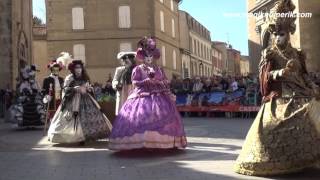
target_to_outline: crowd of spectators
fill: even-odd
[[[104,85],[100,83],[93,83],[94,93],[97,99],[99,99],[103,96],[112,96],[114,97],[116,93],[117,92],[113,89],[112,84],[112,77],[109,73],[109,76],[105,84]]]
[[[205,77],[198,77],[182,79],[180,77],[174,76],[171,81],[171,90],[176,96],[183,95],[197,95],[203,93],[223,92],[228,93],[232,93],[238,91],[242,91],[244,99],[242,101],[243,104],[247,104],[251,101],[254,101],[250,104],[258,105],[259,93],[259,87],[257,78],[255,78],[248,76],[227,76],[223,77],[219,76]]]
[[[253,78],[249,76],[244,76],[234,77],[230,76],[222,77],[218,76],[206,77],[200,77],[181,79],[180,77],[174,76],[171,81],[171,89],[176,95],[183,94],[207,93],[218,91],[233,92],[238,90],[241,89],[248,90],[246,89],[254,90],[258,90],[258,82],[257,78]]]
[[[222,92],[231,93],[237,91],[243,91],[246,102],[250,101],[250,97],[254,97],[255,104],[259,104],[259,99],[261,98],[259,92],[259,83],[257,77],[247,76],[228,76],[220,77],[222,76],[202,77],[198,76],[196,77],[183,79],[179,76],[173,76],[171,82],[171,90],[176,96],[183,95],[195,95],[203,93]],[[96,98],[100,99],[98,98],[105,96],[110,96],[115,97],[116,91],[112,87],[112,77],[110,74],[105,84],[97,83],[93,83],[94,90]],[[5,110],[9,108],[11,104],[14,99],[14,92],[10,88],[0,89],[0,117],[3,117]],[[320,86],[320,73],[310,73],[310,77],[316,84]]]

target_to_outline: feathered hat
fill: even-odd
[[[74,70],[76,65],[82,65],[80,66],[84,67],[84,62],[83,64],[82,60],[73,60],[70,64],[69,62],[68,69],[68,70],[73,71]]]
[[[117,59],[120,60],[126,58],[124,57],[135,58],[137,53],[135,52],[119,52],[117,55]]]
[[[295,6],[291,0],[278,0],[280,1],[276,2],[274,8],[271,9],[271,12],[268,20],[269,25],[269,29],[268,30],[272,33],[278,33],[282,31],[288,32],[289,33],[294,34],[296,30],[295,19],[296,21],[296,14],[292,12],[295,10]]]
[[[53,67],[58,67],[59,69],[60,72],[63,68],[63,64],[61,62],[59,63],[56,61],[58,60],[51,60],[51,61],[47,66],[47,68],[51,70]]]
[[[69,64],[73,61],[72,55],[67,52],[61,52],[59,56],[56,61],[57,63],[62,65],[67,68]]]
[[[151,38],[145,37],[139,41],[138,44],[138,48],[136,57],[139,59],[143,60],[146,58],[144,57],[149,57],[151,56],[155,59],[159,59],[160,57],[160,51],[157,47],[156,49],[156,43],[155,38]]]

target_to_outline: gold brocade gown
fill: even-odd
[[[298,59],[298,53],[294,48],[280,57],[279,53],[269,62],[271,68],[267,71],[268,77],[264,85],[269,86],[275,84],[276,86],[270,87],[272,92],[274,87],[280,92],[280,96],[272,96],[268,101],[264,102],[248,133],[241,152],[237,160],[234,168],[237,173],[248,175],[261,176],[284,174],[298,171],[313,166],[320,161],[320,102],[316,100],[312,94],[311,82],[307,77],[307,73],[299,70],[288,77],[279,77],[279,70],[285,67],[289,59]],[[260,80],[264,82],[264,79],[260,75]],[[300,68],[305,66],[302,63]],[[291,58],[285,58],[290,55]],[[262,65],[260,70],[263,71]]]

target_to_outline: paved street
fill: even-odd
[[[252,120],[236,119],[199,119],[191,118],[185,120],[185,127],[188,137],[189,144],[187,149],[183,151],[175,151],[157,152],[153,151],[116,153],[108,150],[106,141],[101,141],[89,144],[83,147],[71,146],[59,146],[48,143],[41,130],[13,130],[6,124],[0,123],[0,180],[77,180],[171,180],[175,179],[184,180],[209,180],[232,179],[268,179],[243,176],[233,173],[232,166],[240,150],[244,138]],[[300,180],[320,179],[320,171],[315,169],[311,169],[302,173],[274,178],[272,179],[295,179]]]

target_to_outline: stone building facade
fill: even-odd
[[[11,7],[12,5],[11,0],[1,0],[0,3],[0,55],[0,64],[1,62],[0,71],[0,89],[6,88],[6,86],[11,84],[11,80],[7,77],[11,77],[11,71],[10,71],[12,55],[11,36],[12,29],[11,24],[12,15],[11,11]]]
[[[216,49],[220,51],[221,55],[221,74],[223,75],[227,75],[227,71],[228,63],[227,59],[228,57],[228,52],[227,50],[229,45],[225,42],[217,41],[213,41],[212,44],[212,49]]]
[[[212,49],[212,65],[213,75],[216,75],[221,76],[222,74],[223,69],[222,52],[217,48],[213,46]]]
[[[51,72],[47,69],[48,62],[47,55],[47,45],[46,26],[44,25],[35,25],[37,26],[33,26],[33,39],[32,46],[34,53],[32,54],[33,56],[33,63],[37,65],[40,72],[38,72],[36,77],[38,82],[42,86],[43,79]]]
[[[292,0],[296,7],[295,12],[306,13],[312,13],[312,18],[301,18],[301,17],[296,20],[297,29],[294,35],[291,36],[291,42],[294,47],[299,48],[307,52],[307,69],[312,72],[320,72],[320,61],[318,60],[320,56],[320,50],[319,52],[320,44],[320,35],[319,31],[320,27],[320,0]],[[261,50],[267,47],[270,43],[270,37],[272,36],[267,30],[267,22],[265,17],[261,16],[253,17],[255,16],[248,16],[249,46],[250,72],[257,74],[258,72],[258,65],[260,60],[261,54]],[[269,13],[274,6],[277,0],[247,0],[247,7],[249,13]]]
[[[250,69],[249,61],[249,57],[248,56],[244,56],[242,55],[240,59],[240,73],[242,76],[246,76],[249,75]]]
[[[0,87],[3,88],[9,86],[9,88],[15,88],[16,84],[16,80],[19,76],[19,67],[24,64],[28,64],[32,63],[32,50],[31,46],[32,38],[32,0],[1,0],[0,3],[0,50],[1,48],[0,57],[0,61],[1,65],[0,70]]]
[[[240,63],[241,55],[239,50],[233,49],[231,45],[229,45],[229,47],[227,49],[227,64],[226,68],[227,72],[227,75],[233,76],[237,76],[241,75],[240,67]]]
[[[119,65],[116,56],[119,51],[135,51],[137,47],[137,42],[144,36],[152,36],[156,38],[158,47],[161,51],[162,57],[158,60],[158,64],[163,66],[169,77],[173,74],[181,74],[181,61],[179,47],[178,5],[181,0],[141,0],[137,1],[127,0],[103,0],[92,0],[88,1],[84,0],[70,0],[66,1],[58,0],[46,0],[47,18],[47,30],[48,60],[56,57],[61,52],[65,51],[73,54],[74,58],[83,60],[91,77],[93,82],[105,83],[109,74],[113,74],[115,67]]]
[[[210,31],[208,30],[194,18],[185,11],[179,11],[179,15],[180,23],[179,21],[180,28],[181,50],[182,62],[184,71],[188,71],[188,75],[192,77],[195,76],[211,76],[213,72],[212,68],[211,45],[211,40]]]

